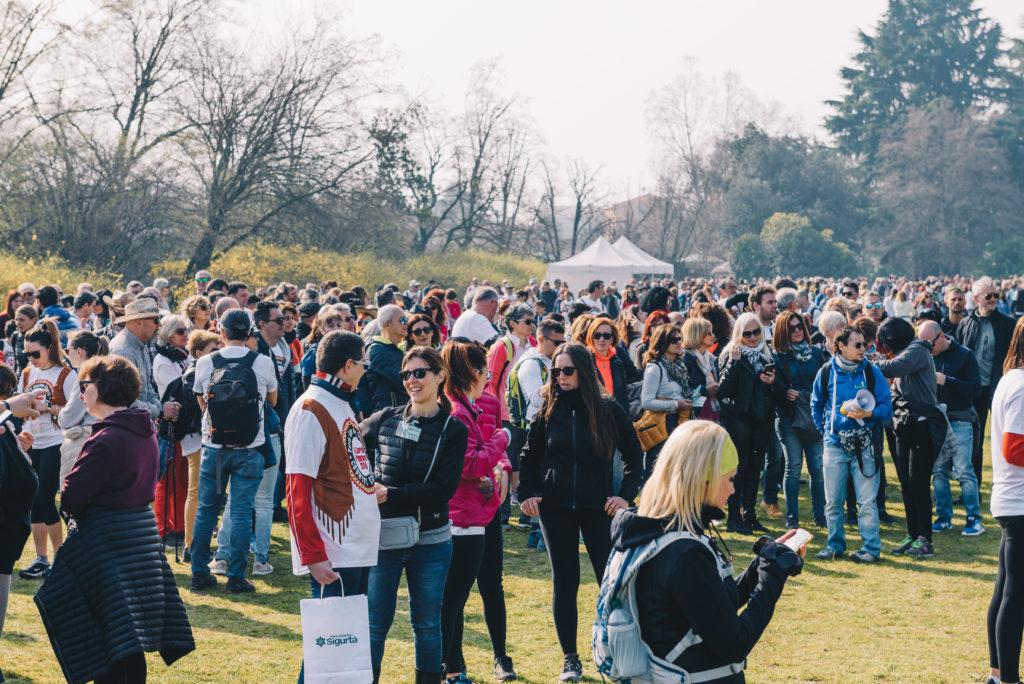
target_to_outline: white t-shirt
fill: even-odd
[[[262,445],[265,441],[264,430],[264,407],[268,393],[277,391],[278,385],[272,362],[268,357],[257,354],[252,366],[257,379],[258,390],[262,400],[259,407],[260,421],[257,436],[246,448],[255,448]],[[213,357],[218,353],[228,359],[237,359],[243,357],[249,350],[243,346],[229,346],[215,353],[206,355],[197,360],[194,388],[195,394],[204,397],[213,373]],[[210,442],[210,421],[208,411],[204,411],[202,427],[202,445],[217,448],[223,446]]]
[[[471,309],[468,309],[459,316],[454,325],[451,334],[452,338],[461,336],[483,344],[499,336],[499,332],[488,320],[485,316]]]
[[[578,301],[587,305],[590,309],[590,313],[596,314],[605,312],[605,308],[602,302],[598,300],[592,299],[587,295],[583,295]]]
[[[28,368],[28,379],[26,383],[24,372],[18,375],[18,392],[22,393],[39,389],[46,390],[40,402],[48,407],[56,405],[54,401],[54,388],[64,367],[57,364],[46,370],[41,370],[30,364]],[[26,420],[22,431],[30,431],[34,436],[33,449],[42,449],[63,444],[63,432],[58,423],[58,416],[41,415],[38,419]],[[77,373],[69,367],[62,386],[64,401],[62,408],[79,390]]]
[[[377,560],[380,531],[380,513],[374,490],[374,474],[353,412],[348,404],[320,387],[314,385],[307,389],[291,412],[285,426],[286,475],[298,474],[313,477],[312,499],[313,517],[329,560],[334,568],[374,566]],[[295,575],[308,574],[308,568],[302,563],[294,536],[294,524],[291,531],[292,570]],[[329,443],[321,423],[322,419],[331,420],[341,439]],[[317,403],[323,410],[320,418],[315,412]]]
[[[1024,369],[1013,369],[1003,376],[998,383],[992,402],[991,414],[992,428],[991,449],[993,480],[990,506],[993,517],[1024,515],[1024,459],[1017,463],[1009,462],[1004,458],[1003,448],[1004,434],[1010,433],[1014,435],[1024,436]]]

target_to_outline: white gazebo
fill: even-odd
[[[557,278],[566,283],[574,293],[583,288],[593,280],[609,281],[614,280],[621,286],[634,276],[636,266],[635,259],[625,256],[603,237],[598,237],[594,242],[577,254],[564,260],[548,264],[547,269],[547,280],[552,281]]]
[[[642,250],[625,236],[621,236],[612,246],[624,257],[634,262],[634,276],[648,276],[674,277],[674,268],[672,264],[658,259]]]

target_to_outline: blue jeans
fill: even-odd
[[[442,662],[441,613],[443,594],[452,552],[452,543],[450,539],[438,544],[418,544],[406,549],[384,550],[379,551],[377,563],[370,571],[368,590],[370,638],[372,667],[379,670],[383,657],[385,641],[395,615],[397,595],[403,570],[406,575],[409,599],[409,615],[414,634],[415,668],[423,672],[441,672]]]
[[[782,418],[777,421],[778,435],[785,451],[785,479],[786,515],[799,519],[799,482],[805,457],[809,475],[813,518],[817,520],[824,516],[825,500],[825,490],[822,461],[823,443],[820,437],[810,440],[802,439],[793,428],[792,418]]]
[[[775,430],[770,430],[766,451],[764,468],[762,492],[764,502],[768,504],[778,504],[778,493],[783,483],[783,452],[781,444]]]
[[[255,531],[252,544],[256,562],[268,563],[273,516],[273,495],[278,476],[280,461],[279,457],[276,464],[263,470],[259,486],[255,494]],[[232,532],[232,515],[222,522],[217,538],[218,548],[215,559],[227,559],[227,550]],[[276,456],[280,454],[280,436],[275,434],[270,436],[270,443]],[[229,490],[226,505],[229,509],[232,505],[233,493]],[[247,521],[245,530],[251,529],[251,524]]]
[[[200,463],[198,505],[191,550],[192,575],[209,574],[210,546],[213,529],[217,521],[221,503],[230,480],[233,501],[224,522],[232,521],[232,532],[228,538],[230,550],[227,575],[231,578],[244,578],[250,539],[249,530],[255,495],[263,474],[264,457],[259,451],[249,449],[214,448],[203,446]]]
[[[952,465],[949,458],[943,459],[937,458],[933,469],[932,478],[935,495],[937,519],[948,522],[952,521],[952,499],[949,480],[951,464],[954,477],[959,481],[963,497],[966,517],[979,517],[979,486],[972,464],[973,434],[973,424],[964,420],[950,423],[957,443],[956,455],[952,459]]]
[[[846,544],[843,526],[847,479],[852,474],[859,507],[858,526],[863,545],[861,549],[876,557],[880,556],[881,546],[876,498],[880,478],[869,453],[864,455],[865,467],[873,477],[865,477],[859,466],[856,455],[845,451],[838,446],[826,443],[824,447],[823,459],[826,499],[825,513],[828,529],[827,547],[833,550],[846,552]]]
[[[327,585],[321,585],[310,573],[311,599],[358,595],[367,593],[369,568],[363,567],[355,567],[353,568],[333,568],[340,576],[339,580]],[[304,664],[298,678],[298,684],[304,684]]]

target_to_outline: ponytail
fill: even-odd
[[[98,356],[105,356],[109,354],[109,345],[106,337],[98,335],[88,330],[78,330],[69,335],[68,342],[69,348],[80,349],[86,351],[86,359]]]
[[[48,316],[38,323],[38,325],[27,333],[25,339],[26,342],[33,342],[47,348],[50,362],[56,365],[65,365],[64,353],[61,347],[59,332],[55,320]]]

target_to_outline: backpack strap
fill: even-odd
[[[70,374],[72,369],[68,366],[63,366],[59,374],[53,389],[52,402],[53,405],[62,407],[67,404],[67,398],[63,389],[65,381]]]

